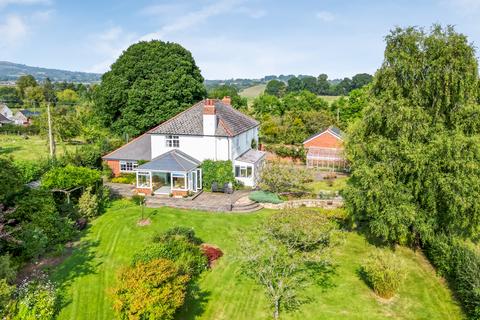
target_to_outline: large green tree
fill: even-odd
[[[418,28],[395,29],[386,38],[385,60],[375,76],[370,93],[369,105],[364,109],[362,120],[356,123],[351,130],[347,150],[352,170],[352,177],[345,193],[348,207],[357,222],[366,224],[371,234],[387,241],[414,244],[419,240],[428,241],[436,233],[465,237],[478,234],[480,230],[480,130],[480,108],[477,103],[479,88],[478,65],[474,49],[465,36],[456,32],[453,27],[435,26],[428,32]]]
[[[285,93],[286,89],[286,85],[285,82],[274,79],[270,81],[269,81],[266,86],[265,91],[266,94],[271,95],[278,97],[282,97]]]
[[[239,91],[235,86],[229,85],[220,85],[209,90],[208,94],[209,98],[220,99],[226,97],[230,97],[232,106],[238,109],[247,108],[247,99],[239,95]]]
[[[96,106],[96,113],[106,127],[110,127],[118,134],[127,133],[131,135],[136,135],[172,117],[206,96],[206,92],[203,83],[203,78],[190,52],[178,44],[154,40],[147,42],[142,41],[131,46],[126,50],[122,54],[112,66],[110,70],[102,76],[102,81],[95,94]]]

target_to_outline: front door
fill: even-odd
[[[192,189],[195,193],[197,190],[197,173],[196,171],[192,171],[191,173]]]

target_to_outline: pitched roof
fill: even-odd
[[[0,123],[6,124],[11,123],[13,122],[7,118],[2,114],[0,112]]]
[[[151,160],[151,136],[148,134],[143,134],[128,143],[106,155],[102,157],[105,160],[147,160],[147,161]]]
[[[4,103],[0,103],[0,112],[4,111],[5,110],[10,110],[6,104]]]
[[[149,131],[149,133],[158,134],[198,135],[203,135],[203,112],[205,101],[204,100],[197,103],[191,107],[159,125]],[[217,117],[217,127],[215,132],[215,136],[227,136],[232,137],[259,125],[259,122],[235,109],[231,106],[219,100],[215,100],[215,110]]]
[[[251,149],[250,149],[234,160],[249,163],[255,163],[262,159],[265,155],[266,153],[262,151]]]
[[[24,109],[18,111],[20,112],[20,113],[26,117],[32,117],[39,116],[40,114],[40,112],[36,111],[32,111]]]
[[[335,136],[339,139],[343,140],[345,136],[345,134],[342,130],[337,127],[333,125],[331,126],[328,127],[328,128],[317,133],[312,135],[306,139],[303,143],[305,143],[317,137],[326,132],[329,132]]]
[[[142,165],[138,166],[137,170],[152,170],[167,171],[171,172],[175,171],[180,172],[187,172],[198,167],[200,165],[200,161],[197,160],[181,151],[177,149],[173,149],[155,158],[151,161]]]

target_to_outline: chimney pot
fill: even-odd
[[[205,100],[204,109],[204,114],[207,115],[214,115],[215,113],[215,103],[214,99],[207,99]]]

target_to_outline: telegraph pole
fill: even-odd
[[[49,141],[50,157],[53,159],[55,156],[55,143],[53,139],[52,125],[50,107],[50,102],[48,102],[47,104],[47,108],[48,126],[48,135]]]

